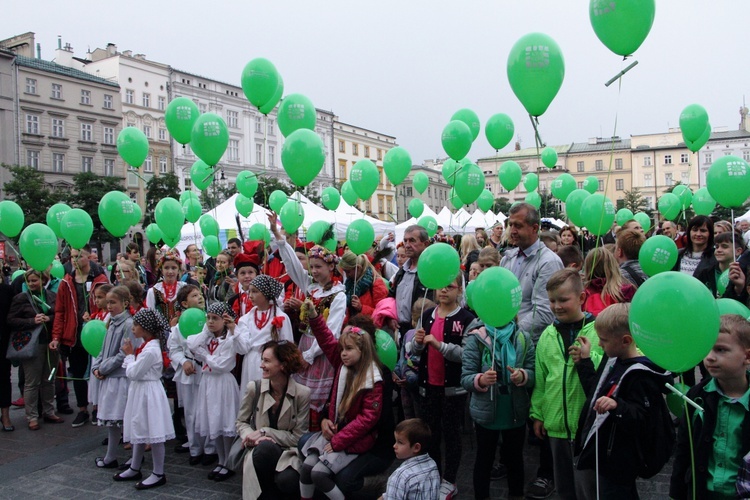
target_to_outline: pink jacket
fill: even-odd
[[[377,328],[381,328],[387,319],[394,319],[398,320],[398,312],[395,298],[389,297],[381,300],[377,303],[372,314],[373,320]]]

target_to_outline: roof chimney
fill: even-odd
[[[108,43],[106,47],[106,51],[108,56],[113,56],[117,54],[117,46],[113,43]]]
[[[36,43],[37,57],[37,59],[41,59],[41,47],[40,43]]]

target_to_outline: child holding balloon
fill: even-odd
[[[107,324],[109,320],[110,314],[107,307],[107,294],[112,290],[113,285],[109,283],[98,283],[92,287],[93,291],[95,308],[92,309],[93,316],[90,316],[89,313],[84,313],[84,321],[88,321],[94,319],[102,321]],[[92,425],[98,425],[98,407],[100,380],[95,377],[90,377],[88,385],[88,398],[93,407],[92,412]]]
[[[158,265],[158,271],[162,279],[147,291],[146,308],[158,310],[172,325],[172,320],[176,318],[177,314],[176,307],[176,298],[178,291],[188,283],[179,280],[182,265],[182,261],[177,250],[170,250],[163,254]]]

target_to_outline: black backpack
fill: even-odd
[[[651,478],[660,472],[669,460],[672,454],[676,439],[674,424],[663,396],[650,401],[648,421],[651,425],[645,425],[641,427],[636,444],[639,459],[638,476],[645,479]]]

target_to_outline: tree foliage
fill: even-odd
[[[267,176],[258,176],[258,189],[254,196],[254,203],[267,207],[268,205],[268,199],[275,190],[280,190],[289,196],[294,193],[295,188],[283,180],[278,178]],[[313,203],[320,206],[321,202],[320,193],[314,187],[308,186],[300,190],[300,193],[309,199]]]
[[[142,225],[144,228],[154,221],[154,211],[156,206],[161,199],[168,197],[179,199],[180,193],[178,177],[173,173],[166,173],[158,176],[154,176],[146,183],[146,208],[144,216],[144,220]]]
[[[624,191],[622,202],[622,206],[618,206],[617,208],[626,208],[633,212],[634,214],[638,212],[647,212],[650,216],[651,212],[648,204],[648,200],[644,197],[639,188],[633,188],[631,191]]]
[[[69,203],[72,207],[81,209],[87,212],[92,218],[94,230],[92,236],[92,240],[96,242],[99,255],[102,255],[101,246],[102,242],[114,242],[118,241],[104,227],[99,218],[98,209],[102,196],[111,191],[124,191],[122,184],[122,178],[112,177],[103,177],[90,172],[82,172],[77,174],[73,177],[74,185],[74,189],[69,199]]]
[[[13,177],[10,181],[5,183],[4,188],[6,197],[16,202],[24,212],[25,226],[34,223],[46,223],[46,212],[52,205],[61,201],[65,201],[69,194],[51,190],[44,181],[44,173],[27,166],[17,166],[1,165],[9,170]]]
[[[492,210],[494,213],[501,212],[507,216],[509,211],[512,204],[509,199],[504,197],[495,198]]]

